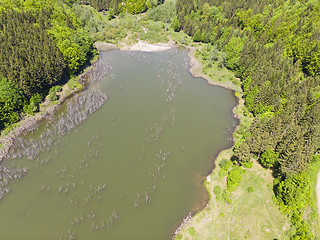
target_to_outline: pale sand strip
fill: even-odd
[[[151,52],[157,52],[164,51],[168,50],[172,48],[172,45],[168,44],[159,44],[161,43],[156,44],[152,44],[139,40],[138,42],[131,46],[125,46],[120,49],[123,50],[134,51]]]

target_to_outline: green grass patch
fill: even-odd
[[[219,195],[222,189],[223,202],[213,198],[209,203],[208,208],[201,212],[197,213],[193,219],[180,233],[183,239],[191,239],[188,230],[192,228],[197,229],[197,239],[250,239],[254,240],[259,239],[286,239],[286,233],[290,228],[289,221],[286,216],[282,214],[273,200],[273,192],[272,185],[273,179],[270,170],[266,170],[254,161],[252,168],[246,170],[241,175],[242,179],[237,188],[231,194],[227,189],[227,182],[226,178],[219,178],[220,167],[218,165],[210,176],[210,181],[205,185],[211,194]],[[219,159],[228,158],[227,154],[222,153]]]
[[[176,235],[175,239],[178,240],[182,239],[182,235],[178,234],[179,235]]]
[[[188,231],[189,235],[192,236],[196,236],[196,232],[194,228],[192,227],[193,228],[189,228]]]

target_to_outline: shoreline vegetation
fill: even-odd
[[[232,150],[241,137],[239,133],[245,129],[251,124],[252,118],[243,116],[244,102],[240,85],[230,81],[220,82],[210,77],[203,72],[203,65],[200,59],[195,57],[195,52],[203,46],[197,45],[195,46],[182,46],[188,48],[189,64],[189,71],[194,77],[204,79],[208,84],[225,88],[234,91],[234,94],[238,101],[237,105],[233,108],[233,116],[239,120],[239,124],[235,128],[233,136],[233,145],[226,149],[222,149],[214,159],[214,165],[211,172],[202,183],[208,196],[207,202],[194,212],[190,213],[182,219],[181,223],[173,233],[172,239],[192,239],[201,238],[210,239],[210,235],[219,232],[223,234],[216,234],[217,239],[223,239],[232,236],[243,236],[248,239],[259,236],[257,239],[282,238],[289,229],[288,219],[281,213],[272,198],[272,181],[273,179],[271,171],[263,169],[257,161],[253,161],[253,165],[244,171],[243,176],[253,186],[241,186],[246,184],[243,179],[235,194],[229,194],[230,201],[235,201],[239,200],[237,204],[241,207],[246,204],[243,199],[253,198],[255,201],[251,201],[247,202],[247,210],[245,218],[237,218],[238,222],[234,221],[231,224],[238,225],[235,232],[230,226],[232,214],[237,210],[233,208],[232,204],[225,201],[225,199],[217,199],[214,192],[215,187],[226,187],[226,176],[219,176],[220,168],[217,164],[223,159],[230,159],[232,156]],[[173,47],[179,46],[169,41],[167,44],[163,43],[151,44],[140,40],[133,45],[126,45],[119,48],[115,45],[105,44],[108,46],[99,50],[107,50],[118,49],[122,50],[150,52],[165,51]],[[229,231],[222,231],[217,228],[213,228],[209,223],[222,228],[224,223],[229,225]],[[263,224],[259,229],[259,219],[254,216],[258,213],[268,222]],[[261,201],[264,198],[260,211],[253,207],[256,205],[256,201]],[[240,229],[244,222],[247,222],[248,228]],[[252,188],[254,193],[247,190]],[[262,196],[256,194],[259,191]],[[276,222],[278,227],[273,224]],[[241,81],[237,78],[236,81]],[[251,221],[245,221],[251,219]]]
[[[314,217],[315,209],[320,209],[320,162],[317,155],[314,156],[306,173],[310,178],[307,183],[311,183],[308,195],[308,205],[291,209],[289,204],[284,205],[275,195],[275,189],[279,189],[279,182],[284,191],[289,184],[288,189],[295,186],[293,181],[300,179],[280,178],[272,167],[262,167],[260,161],[260,154],[251,153],[250,149],[240,148],[247,145],[245,138],[250,134],[250,127],[258,117],[259,112],[254,112],[248,108],[249,97],[253,97],[252,104],[259,91],[255,92],[255,87],[250,93],[248,89],[249,85],[255,82],[250,79],[236,78],[234,74],[239,66],[236,64],[244,47],[241,36],[230,35],[231,39],[226,40],[229,35],[225,34],[221,38],[226,39],[225,49],[206,42],[209,35],[199,30],[191,37],[182,30],[176,13],[172,14],[174,1],[168,0],[164,4],[141,15],[135,16],[121,13],[116,17],[107,13],[106,17],[89,6],[75,6],[80,10],[91,11],[95,24],[104,26],[105,30],[102,36],[98,31],[93,36],[95,47],[100,51],[109,51],[114,49],[151,52],[168,50],[172,47],[181,45],[189,49],[190,65],[190,72],[193,76],[205,79],[209,84],[220,86],[233,91],[238,100],[238,104],[233,110],[233,115],[240,120],[233,134],[234,146],[220,151],[214,162],[214,168],[203,183],[209,197],[209,200],[203,210],[187,215],[171,237],[175,239],[227,239],[236,236],[242,239],[291,239],[301,234],[308,233],[310,225],[313,236],[318,236],[320,231],[318,223],[320,212]],[[7,132],[0,140],[0,162],[7,149],[14,144],[15,137],[22,135],[33,130],[41,120],[51,115],[70,96],[83,89],[85,84],[80,86],[76,81],[81,75],[70,80],[75,88],[72,93],[64,86],[61,94],[68,93],[52,105],[48,105],[33,116],[27,118],[13,125],[13,130]],[[272,109],[259,107],[255,111],[261,110],[261,121],[271,118],[275,115]],[[243,162],[232,161],[235,145],[243,155],[247,154]],[[156,10],[161,8],[163,13],[165,8],[170,9],[171,13],[166,13],[169,18],[159,15]],[[174,26],[167,27],[167,19],[173,19]],[[285,98],[280,101],[283,106],[290,100]],[[282,49],[272,44],[267,49]],[[88,21],[83,20],[84,28],[89,27]],[[318,87],[314,93],[314,99],[318,98]],[[216,54],[215,59],[209,59],[211,54]],[[229,57],[219,50],[228,51]],[[224,66],[223,61],[227,64],[230,71]],[[93,64],[83,74],[91,70]],[[107,25],[108,20],[113,23]],[[297,223],[292,222],[295,217]],[[246,107],[244,103],[246,98]]]
[[[88,83],[87,79],[85,80],[86,76],[92,71],[95,64],[99,59],[98,54],[92,61],[90,65],[79,75],[70,79],[67,83],[62,86],[62,91],[57,93],[59,99],[55,101],[48,101],[48,98],[42,103],[40,107],[40,111],[32,115],[27,116],[22,120],[12,125],[8,131],[1,134],[0,141],[0,163],[5,158],[9,151],[11,147],[13,147],[15,143],[15,139],[26,134],[30,133],[35,130],[44,119],[49,119],[62,105],[67,99],[71,97],[75,94],[83,90]]]
[[[281,237],[289,227],[288,221],[284,215],[279,211],[272,198],[272,182],[273,178],[271,172],[262,168],[257,161],[253,160],[253,165],[244,170],[242,178],[245,178],[255,186],[255,191],[261,191],[262,189],[268,194],[265,194],[267,204],[270,205],[268,210],[260,214],[267,214],[266,218],[271,218],[270,213],[274,214],[274,221],[282,224],[279,232],[270,220],[268,227],[264,226],[261,231],[256,227],[256,221],[246,221],[250,219],[255,219],[256,209],[250,212],[250,208],[255,205],[255,201],[250,201],[247,208],[248,212],[244,213],[242,217],[237,219],[241,225],[236,227],[236,231],[232,232],[230,226],[234,209],[231,202],[236,200],[242,201],[241,197],[246,198],[243,193],[246,189],[242,186],[238,186],[238,191],[234,194],[231,193],[228,197],[215,197],[215,188],[218,187],[222,189],[226,188],[227,178],[227,173],[221,177],[221,169],[218,162],[231,158],[233,154],[233,149],[236,144],[241,138],[241,132],[245,130],[252,122],[252,117],[243,115],[244,107],[244,101],[242,97],[242,90],[240,86],[240,80],[235,78],[238,82],[227,81],[223,82],[216,80],[204,73],[203,69],[204,65],[199,58],[195,57],[195,53],[203,46],[199,46],[186,46],[189,50],[189,54],[190,59],[189,63],[190,67],[189,71],[194,77],[198,77],[206,80],[208,84],[225,88],[233,91],[238,103],[233,109],[233,116],[239,121],[233,132],[233,144],[228,148],[221,150],[214,159],[214,166],[210,173],[202,183],[208,195],[208,200],[205,206],[197,212],[191,213],[184,217],[180,225],[173,234],[172,239],[226,239],[232,236],[242,236],[248,239],[269,239],[272,237]],[[255,185],[250,178],[257,177],[254,175],[262,176],[262,178],[256,180],[260,183]],[[248,229],[241,229],[243,222],[247,222]],[[224,223],[228,225],[228,231],[222,231]],[[247,203],[242,202],[238,204],[242,207]],[[259,196],[254,199],[258,201],[263,196]],[[232,224],[238,225],[235,220]],[[215,223],[216,229],[211,225]],[[266,236],[262,237],[264,232]]]

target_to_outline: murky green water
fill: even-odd
[[[21,180],[16,180],[10,184],[11,192],[0,203],[0,217],[1,239],[96,239],[138,239],[170,239],[175,228],[179,226],[183,217],[200,206],[206,197],[200,183],[213,166],[213,160],[219,150],[230,145],[230,137],[236,121],[232,116],[232,109],[237,103],[231,92],[222,88],[210,86],[202,79],[193,78],[186,69],[187,51],[175,49],[167,52],[157,53],[137,53],[117,51],[101,53],[101,59],[113,67],[104,79],[88,89],[96,88],[107,94],[108,99],[100,109],[89,116],[84,122],[64,136],[49,136],[52,146],[40,153],[36,160],[20,159],[6,159],[2,164],[11,167],[28,167],[29,173]],[[48,120],[35,133],[26,137],[27,141],[31,138],[36,142],[47,141],[39,136],[52,127]],[[69,104],[74,100],[70,99]]]

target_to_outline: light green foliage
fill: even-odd
[[[224,189],[222,193],[222,196],[226,203],[230,204],[228,205],[232,204],[232,201],[231,196],[232,196],[230,192],[226,189]]]
[[[23,109],[24,112],[30,115],[32,115],[39,110],[39,104],[41,103],[42,99],[41,95],[38,93],[34,95],[30,98],[29,103],[29,104],[24,106]]]
[[[82,86],[81,83],[80,85],[76,78],[73,78],[69,80],[67,84],[69,91],[71,91],[77,88],[79,89],[83,87]]]
[[[49,90],[48,99],[51,101],[55,101],[59,99],[58,95],[57,97],[57,92],[60,92],[62,90],[61,86],[57,85],[58,86],[54,86]]]
[[[222,168],[223,169],[220,169],[219,173],[219,177],[222,178],[228,175],[228,171],[226,171],[226,170]]]
[[[176,235],[175,239],[178,240],[182,239],[182,235],[178,234],[179,235]]]
[[[83,28],[86,32],[88,32],[91,37],[95,40],[97,35],[103,31],[107,24],[106,20],[93,8],[89,6],[82,6],[78,4],[74,4],[72,8],[73,11],[80,21]]]
[[[165,1],[165,3],[157,6],[157,7],[154,8],[149,10],[147,13],[147,18],[154,21],[160,21],[164,23],[168,23],[168,24],[172,22],[172,20],[176,19],[175,3],[172,1]]]
[[[240,55],[243,48],[243,43],[241,38],[237,37],[232,37],[224,49],[227,55],[225,64],[228,68],[232,70],[236,70],[239,66]]]
[[[140,12],[145,12],[147,10],[147,6],[146,1],[142,0],[127,0],[125,3],[124,7],[129,13],[133,14],[142,13]]]
[[[110,7],[108,13],[108,20],[110,20],[114,18],[115,17],[114,14],[115,16],[115,12],[114,8]]]
[[[227,178],[227,187],[230,192],[236,191],[235,190],[241,181],[241,171],[238,169],[234,169],[230,171]]]
[[[189,228],[188,231],[189,235],[192,236],[196,236],[196,232],[194,228],[192,227],[193,228]]]
[[[236,16],[238,20],[239,24],[239,26],[243,29],[248,31],[259,32],[261,29],[261,20],[262,16],[260,14],[256,15],[254,13],[251,8],[246,11],[241,11],[237,12]]]
[[[309,222],[305,220],[304,212],[300,210],[302,209],[309,208],[311,204],[310,193],[310,187],[311,183],[309,174],[305,172],[292,176],[288,177],[283,181],[278,184],[275,189],[276,199],[282,210],[288,214],[292,223],[294,226],[289,233],[292,239],[314,239],[314,232],[311,227],[312,227],[311,223],[314,217],[311,215]],[[310,218],[310,212],[306,214]],[[317,209],[314,210],[317,211]]]
[[[214,188],[214,192],[216,195],[220,195],[222,192],[222,188],[219,186],[215,186]]]
[[[229,171],[229,170],[232,165],[231,161],[224,158],[219,162],[219,164],[220,168],[226,170],[224,171]]]
[[[247,188],[247,190],[250,194],[251,193],[255,191],[255,188],[251,186]]]
[[[4,127],[16,122],[19,120],[19,114],[23,106],[25,99],[22,90],[16,85],[7,80],[7,79],[0,76],[0,129],[3,129]]]
[[[276,189],[276,194],[277,200],[283,208],[290,210],[296,210],[300,208],[305,205],[305,201],[309,201],[310,188],[309,183],[310,183],[310,179],[308,174],[304,172],[303,172],[299,174],[291,177],[287,177],[285,180],[280,182]]]
[[[215,63],[219,68],[223,68],[225,60],[226,55],[224,52],[220,51],[216,45],[212,45],[208,44],[206,48],[201,51],[202,58],[206,63],[204,71],[206,71],[206,68],[211,68]]]
[[[80,29],[76,30],[64,26],[54,25],[48,32],[49,36],[56,42],[57,46],[62,53],[64,60],[68,63],[68,67],[71,74],[77,73],[85,63],[92,52],[93,47],[93,43],[86,32]]]
[[[89,4],[99,11],[104,10],[109,10],[110,8],[114,9],[115,13],[128,12],[132,14],[135,14],[144,12],[148,9],[152,8],[158,4],[163,3],[163,1],[151,0],[88,0]]]
[[[82,29],[82,24],[76,16],[71,7],[73,0],[63,2],[52,0],[15,1],[7,0],[1,1],[0,22],[0,49],[0,60],[3,64],[0,65],[0,74],[16,85],[23,91],[21,99],[25,97],[24,106],[17,102],[16,110],[11,115],[10,119],[4,120],[8,124],[1,123],[0,130],[6,125],[15,122],[19,119],[19,113],[23,107],[24,112],[31,115],[38,110],[41,97],[46,92],[48,88],[59,83],[63,83],[69,78],[69,74],[74,74],[79,73],[94,54],[93,43],[87,32]],[[49,97],[53,99],[57,97],[53,94]],[[83,22],[88,19],[82,19]]]
[[[253,162],[249,161],[250,162],[245,162],[241,165],[245,168],[248,168],[249,169],[253,167]]]
[[[201,40],[201,30],[200,29],[196,31],[193,36],[193,41],[196,42],[200,42]]]
[[[179,32],[181,30],[181,26],[179,20],[176,18],[174,18],[171,24],[171,26],[174,30],[175,32]]]
[[[140,39],[143,40],[147,41],[151,43],[163,42],[167,42],[169,40],[165,32],[166,28],[166,24],[162,22],[144,21],[146,22],[142,22],[143,25],[146,30],[146,32],[144,32],[144,31],[140,33]]]
[[[279,155],[274,152],[273,150],[269,149],[267,149],[260,157],[259,159],[261,163],[262,166],[266,168],[270,168],[274,166],[274,165],[278,160]]]
[[[222,194],[222,188],[221,187],[217,185],[218,186],[215,186],[213,191],[215,195],[217,200],[220,201],[223,199]]]

